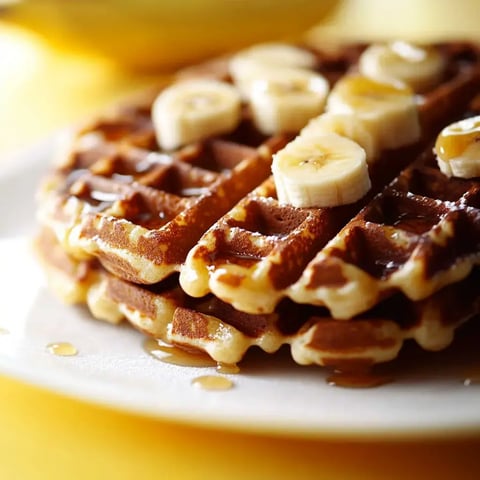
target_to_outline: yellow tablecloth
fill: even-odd
[[[100,110],[118,99],[158,80],[160,76],[127,73],[114,65],[101,59],[87,58],[59,52],[50,48],[36,35],[0,22],[0,152],[4,152],[28,145],[62,127]]]
[[[468,439],[440,439],[436,442],[355,442],[282,438],[213,430],[181,425],[110,410],[71,399],[0,376],[0,479],[6,479],[133,479],[166,478],[178,480],[200,478],[236,480],[276,478],[355,479],[467,479],[480,478],[480,436]],[[103,62],[76,58],[53,52],[31,37],[0,24],[0,153],[25,145],[63,125],[79,118],[133,90],[151,82],[154,78],[124,73]]]
[[[0,479],[99,479],[114,478],[118,480],[163,478],[168,479],[248,480],[277,478],[332,480],[429,479],[443,480],[480,478],[479,438],[467,440],[428,442],[377,442],[317,441],[243,434],[189,427],[112,411],[55,395],[6,378],[0,378]]]

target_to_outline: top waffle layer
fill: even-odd
[[[418,103],[422,134],[420,139],[409,146],[386,150],[370,168],[372,190],[355,204],[332,208],[299,208],[279,203],[270,173],[272,154],[283,147],[296,132],[267,135],[258,130],[248,105],[243,105],[242,120],[232,133],[214,136],[168,152],[162,151],[157,143],[151,118],[152,97],[118,110],[100,120],[85,126],[74,134],[68,149],[45,184],[40,209],[41,221],[53,231],[65,250],[78,259],[97,258],[106,269],[120,278],[137,283],[153,284],[180,270],[182,287],[191,295],[201,296],[211,292],[240,310],[252,313],[272,312],[282,297],[289,296],[297,302],[326,305],[335,316],[348,317],[367,309],[392,290],[400,289],[413,299],[424,298],[443,286],[465,277],[475,262],[476,242],[461,250],[445,239],[460,229],[470,232],[476,221],[475,182],[458,182],[452,194],[439,172],[427,167],[405,174],[356,217],[357,213],[434,138],[440,127],[453,120],[472,98],[479,86],[479,64],[477,49],[468,45],[437,46],[446,63],[445,73],[420,94]],[[316,61],[314,70],[323,74],[332,85],[348,71],[355,70],[358,57],[363,48],[354,46],[328,54],[313,50]],[[188,75],[207,75],[230,81],[225,66],[221,63],[189,71]],[[367,290],[371,295],[360,305],[352,305],[344,299]],[[428,219],[420,226],[410,228],[407,217],[421,218],[424,211]],[[414,187],[428,182],[429,174],[439,188]],[[426,253],[418,250],[431,240],[435,245]],[[445,263],[439,245],[448,250],[450,259]],[[452,272],[451,265],[457,265],[460,256],[465,266]],[[415,281],[410,284],[409,274],[413,269]]]
[[[162,152],[156,140],[151,109],[155,93],[134,104],[119,108],[106,117],[85,126],[75,133],[59,160],[60,164],[45,184],[40,215],[41,221],[52,228],[64,247],[76,257],[98,257],[106,268],[125,279],[140,283],[154,283],[179,270],[189,250],[206,230],[243,197],[270,175],[271,155],[286,144],[292,134],[267,136],[259,132],[252,122],[250,111],[244,105],[241,124],[230,134],[211,138],[191,144],[172,152]],[[322,72],[332,82],[351,65],[351,58],[357,58],[359,49],[349,48],[332,56],[315,52],[316,70]],[[181,73],[181,77],[208,76],[225,79],[228,75],[226,64],[220,62],[201,66]]]

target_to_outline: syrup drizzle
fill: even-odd
[[[222,391],[231,389],[234,385],[233,381],[226,377],[222,376],[208,375],[195,377],[191,382],[194,387],[200,388],[204,390],[218,391]]]
[[[448,127],[441,132],[437,139],[435,146],[435,151],[443,160],[448,161],[461,155],[470,145],[474,144],[480,140],[480,123],[477,117],[469,118]]]
[[[220,362],[218,362],[216,368],[217,372],[225,374],[238,374],[240,371],[240,367],[236,364],[228,364]]]
[[[75,346],[68,342],[54,342],[47,345],[46,348],[49,353],[59,356],[74,356],[78,354],[78,350]]]
[[[456,344],[443,351],[438,353],[433,358],[431,352],[427,353],[413,345],[404,349],[402,358],[390,364],[385,364],[372,366],[343,367],[335,369],[328,373],[325,381],[330,386],[342,388],[358,389],[375,388],[395,381],[399,379],[406,380],[412,375],[416,378],[424,378],[427,382],[431,377],[431,368],[419,371],[417,367],[427,362],[442,363],[456,363],[454,377],[462,386],[474,388],[480,384],[480,363],[475,343],[472,347],[470,335],[465,340],[464,335],[459,336]],[[178,347],[166,345],[159,340],[149,338],[144,341],[144,350],[158,360],[176,365],[207,368],[216,367],[216,371],[221,375],[207,375],[196,377],[191,381],[192,386],[206,390],[224,390],[234,387],[234,382],[224,375],[239,374],[241,369],[235,364],[227,364],[216,362],[204,353],[186,351]],[[452,374],[447,375],[452,379]]]
[[[165,363],[188,367],[214,367],[218,364],[207,355],[203,353],[193,353],[174,346],[164,345],[158,340],[153,338],[147,338],[143,343],[143,348],[148,354]]]

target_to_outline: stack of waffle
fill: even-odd
[[[417,131],[401,142],[389,141],[392,129],[411,130],[387,122],[379,149],[364,142],[370,184],[366,191],[339,204],[303,205],[281,197],[278,182],[271,174],[272,160],[300,138],[325,125],[348,137],[315,109],[295,115],[279,103],[272,122],[258,98],[280,78],[306,74],[308,83],[322,78],[325,98],[314,108],[336,114],[334,98],[351,79],[380,71],[387,46],[354,45],[325,51],[309,46],[268,45],[183,71],[170,86],[113,111],[74,132],[59,152],[53,168],[39,194],[40,231],[35,246],[53,290],[68,303],[86,303],[94,317],[111,322],[126,320],[146,334],[184,348],[205,351],[217,362],[237,363],[254,344],[271,353],[288,343],[297,363],[356,367],[395,359],[406,339],[413,339],[425,349],[438,350],[449,345],[457,327],[477,313],[480,307],[479,272],[475,266],[480,260],[480,180],[446,175],[440,170],[431,146],[442,128],[459,119],[475,115],[480,103],[474,99],[480,88],[480,53],[474,45],[446,44],[419,48],[404,44],[391,54],[418,62],[416,79],[386,79],[384,83],[401,92],[410,81],[417,114]],[[166,90],[190,85],[219,82],[239,91],[239,116],[235,124],[192,137],[180,130],[179,141],[160,125]],[[299,86],[282,87],[280,92],[295,91]],[[421,70],[436,70],[421,79]],[[402,138],[400,130],[392,138]]]

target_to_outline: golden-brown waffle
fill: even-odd
[[[62,187],[51,190],[48,185],[40,215],[43,222],[51,226],[67,249],[78,256],[90,255],[98,257],[105,267],[124,278],[141,283],[155,283],[179,268],[187,253],[206,229],[222,214],[265,178],[269,173],[271,152],[285,142],[279,137],[263,144],[260,150],[226,140],[214,140],[186,148],[174,154],[167,155],[123,144],[107,146],[97,156],[88,151],[86,155],[80,155],[72,171],[58,173],[53,184],[63,183]]]
[[[351,218],[404,167],[413,161],[432,139],[441,127],[455,119],[480,88],[479,66],[476,48],[457,45],[446,50],[451,56],[449,76],[439,85],[424,94],[419,108],[422,124],[423,138],[416,144],[393,151],[385,151],[377,161],[368,167],[373,187],[366,196],[354,204],[340,207],[313,209],[298,208],[278,203],[272,179],[267,180],[263,185],[245,198],[206,232],[189,254],[181,272],[181,285],[190,295],[201,296],[211,292],[237,309],[250,313],[271,313],[281,299],[287,296],[300,303],[310,303],[328,306],[335,317],[348,318],[373,306],[381,297],[371,286],[368,275],[361,272],[347,285],[352,267],[347,263],[342,271],[337,262],[323,262],[323,269],[310,267],[303,271],[317,254],[321,258],[324,247]],[[441,282],[428,286],[426,280],[423,293],[412,298],[422,298],[448,282]],[[340,235],[346,235],[351,227],[347,226]],[[468,274],[468,269],[455,278],[460,278]],[[393,286],[385,284],[384,292]],[[357,280],[360,285],[354,290]]]
[[[77,260],[65,253],[52,233],[44,229],[38,237],[36,243],[37,254],[43,263],[52,287],[65,302],[86,303],[96,318],[116,323],[125,318],[138,329],[153,337],[182,347],[207,352],[215,361],[223,363],[235,363],[240,361],[250,347],[257,346],[270,353],[277,351],[282,345],[289,344],[293,359],[300,364],[314,364],[350,368],[388,361],[396,358],[405,340],[413,339],[426,350],[438,350],[450,345],[456,328],[480,311],[479,271],[473,271],[468,278],[444,289],[426,300],[413,302],[399,294],[381,303],[374,309],[350,321],[339,321],[331,318],[326,310],[319,307],[303,306],[284,300],[272,314],[257,315],[240,312],[211,295],[199,300],[189,297],[179,288],[175,275],[154,286],[137,285],[119,278],[103,269],[98,262],[90,260]]]
[[[44,184],[39,215],[40,221],[52,229],[65,249],[78,258],[96,257],[107,269],[123,278],[140,283],[154,284],[179,269],[189,250],[209,227],[242,198],[269,176],[272,153],[285,145],[290,137],[285,135],[267,137],[259,133],[253,125],[248,107],[244,107],[243,120],[233,133],[193,144],[169,154],[162,153],[157,145],[151,115],[151,105],[157,92],[150,92],[136,102],[113,111],[109,115],[83,127],[73,135],[59,156],[57,168]],[[316,69],[326,75],[332,82],[348,69],[361,52],[362,46],[352,46],[327,55],[314,50],[317,61]],[[219,60],[185,70],[179,74],[179,78],[207,76],[228,80],[228,72],[225,61]]]
[[[40,211],[41,221],[52,228],[64,247],[78,257],[97,257],[107,269],[124,278],[135,282],[152,284],[179,270],[188,252],[207,229],[236,203],[269,176],[272,153],[286,144],[287,136],[264,137],[254,128],[248,109],[244,108],[244,120],[232,134],[191,145],[169,155],[161,153],[156,143],[150,108],[154,97],[151,93],[137,103],[119,109],[108,116],[82,128],[74,136],[57,169],[46,183]],[[445,80],[440,86],[425,95],[421,110],[425,118],[432,109],[436,110],[436,122],[458,109],[469,95],[475,76],[472,70],[473,49],[466,47],[444,49],[450,59]],[[352,67],[362,47],[349,47],[335,54],[323,55],[317,52],[317,69],[333,80]],[[375,169],[379,171],[377,184],[383,184],[399,168],[390,168],[393,163],[403,164],[410,156],[409,149],[386,166],[384,162],[377,162]],[[331,232],[332,236],[343,223],[357,211],[361,204],[349,210]],[[435,123],[430,120],[424,123],[426,132]],[[215,68],[214,75],[223,76]],[[453,95],[457,104],[450,103]]]
[[[113,322],[126,318],[141,331],[165,341],[207,352],[218,362],[237,363],[249,347],[256,345],[270,353],[289,343],[295,360],[302,364],[338,365],[382,362],[395,358],[405,340],[414,338],[424,349],[443,349],[452,339],[455,328],[478,311],[477,269],[472,269],[478,254],[478,190],[475,180],[445,179],[427,153],[400,174],[379,196],[372,198],[428,145],[442,126],[458,117],[480,86],[480,62],[476,47],[460,44],[439,46],[449,62],[442,82],[419,98],[423,138],[413,145],[386,152],[369,167],[373,188],[364,198],[352,205],[330,208],[298,208],[279,204],[270,172],[271,155],[289,141],[290,135],[267,137],[257,131],[245,106],[242,121],[235,132],[186,146],[168,155],[158,149],[150,116],[153,94],[77,131],[44,186],[40,202],[40,220],[44,228],[36,245],[52,285],[67,302],[86,302],[95,317]],[[348,70],[354,70],[362,45],[325,56],[317,52],[317,68],[333,82]],[[229,80],[224,62],[201,66],[203,75]],[[197,68],[183,75],[201,75]]]
[[[432,152],[428,152],[414,164],[401,173],[393,182],[335,236],[328,244],[309,264],[298,281],[290,287],[289,296],[299,302],[326,305],[336,317],[349,318],[373,306],[381,299],[399,290],[413,300],[424,299],[445,286],[467,277],[474,266],[480,262],[480,181],[476,178],[470,179],[448,178],[440,172]]]
[[[186,267],[195,269],[195,282],[209,282],[214,292],[222,291],[221,297],[241,310],[248,311],[249,302],[242,297],[244,289],[250,289],[254,297],[253,309],[258,305],[268,314],[281,296],[274,297],[272,292],[281,293],[300,303],[324,305],[338,318],[349,318],[370,308],[383,298],[399,290],[414,300],[424,299],[444,286],[465,278],[480,259],[480,182],[476,179],[447,178],[439,170],[432,153],[428,152],[398,176],[381,194],[376,197],[327,244],[331,212],[324,209],[303,209],[299,212],[292,206],[278,205],[275,199],[273,182],[268,181],[239,204],[203,237],[187,259]],[[319,245],[326,244],[304,270],[302,262],[307,247],[314,248]],[[208,257],[210,261],[208,273],[194,264]],[[299,280],[290,284],[286,271],[294,277],[301,273]],[[298,236],[310,239],[310,243],[298,241]],[[341,221],[343,207],[335,218]],[[253,245],[250,232],[256,232]],[[281,258],[283,262],[273,262],[274,258]],[[198,273],[203,271],[205,275],[203,280]],[[207,245],[215,247],[214,254]],[[225,283],[230,289],[225,293]]]

